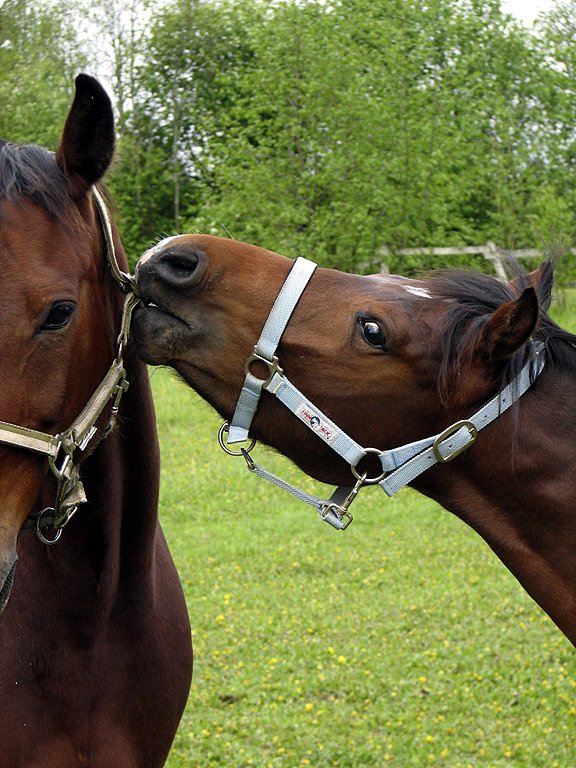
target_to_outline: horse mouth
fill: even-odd
[[[8,602],[13,585],[14,581],[16,566],[16,560],[10,568],[8,573],[0,590],[0,612],[1,614]]]
[[[136,313],[145,313],[147,317],[155,316],[157,320],[166,322],[182,324],[189,328],[187,321],[166,307],[152,301],[147,301],[144,296],[140,305],[136,310]]]
[[[152,303],[146,303],[136,308],[133,317],[132,333],[140,356],[149,364],[167,364],[190,345],[191,328],[186,321],[164,308]]]

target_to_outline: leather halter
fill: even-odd
[[[116,344],[116,356],[109,369],[84,408],[67,430],[55,435],[0,421],[0,444],[13,446],[44,455],[48,458],[49,467],[57,482],[56,499],[54,505],[29,516],[22,528],[34,528],[41,541],[46,544],[53,544],[60,538],[62,530],[86,498],[80,475],[78,460],[75,456],[76,449],[83,453],[99,432],[96,424],[108,403],[113,399],[111,416],[107,426],[98,436],[99,441],[108,435],[114,425],[121,398],[128,386],[123,360],[123,354],[128,338],[132,311],[139,302],[132,276],[120,270],[114,246],[110,218],[104,201],[99,191],[93,187],[93,194],[104,236],[107,262],[115,281],[126,295],[120,329]],[[57,531],[53,538],[47,538],[42,531],[47,528],[52,528]]]
[[[501,391],[471,416],[449,426],[439,434],[390,450],[362,447],[342,430],[300,392],[285,376],[276,353],[280,340],[294,310],[316,267],[312,261],[299,257],[295,262],[273,305],[260,337],[245,365],[245,379],[231,423],[224,422],[218,434],[219,444],[229,455],[244,455],[248,469],[314,507],[323,519],[337,529],[344,530],[352,520],[349,508],[362,486],[378,484],[390,497],[436,463],[447,463],[462,453],[476,441],[479,431],[503,413],[529,389],[545,365],[545,350],[542,342],[531,342],[528,360],[518,375]],[[350,464],[351,471],[356,480],[355,485],[337,488],[329,499],[323,500],[309,494],[282,480],[255,463],[249,454],[256,443],[253,439],[248,448],[233,451],[227,446],[248,440],[251,423],[264,389],[274,395],[312,431]],[[379,476],[371,478],[357,469],[361,460],[370,454],[378,456],[383,470]],[[249,369],[255,360],[267,366],[269,374],[267,379],[259,379]]]

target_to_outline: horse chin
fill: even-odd
[[[155,365],[167,365],[193,344],[191,328],[185,321],[156,306],[140,306],[134,311],[132,330],[132,334],[139,356],[147,363]]]
[[[14,581],[16,566],[16,561],[15,559],[11,566],[9,567],[0,591],[0,614],[3,612],[8,602],[10,596]]]

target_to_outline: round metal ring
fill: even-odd
[[[47,513],[55,515],[55,509],[51,507],[47,507],[40,512],[36,521],[36,533],[40,541],[47,546],[51,546],[57,543],[62,534],[62,528],[55,529],[55,535],[53,539],[47,538],[43,533],[41,523],[44,516]]]
[[[378,484],[380,482],[385,478],[387,473],[385,471],[377,477],[372,478],[366,477],[365,473],[364,475],[359,474],[356,468],[362,459],[355,465],[350,465],[353,474],[357,480],[362,480],[363,484],[366,485]],[[369,454],[375,454],[379,456],[382,453],[380,449],[372,448],[364,448],[364,454],[365,456]]]
[[[250,453],[255,446],[257,441],[253,438],[251,438],[248,448],[242,448],[237,451],[235,451],[229,448],[227,443],[225,440],[224,435],[229,432],[230,426],[228,422],[224,422],[219,429],[218,434],[218,441],[220,446],[228,455],[235,456],[243,456]]]

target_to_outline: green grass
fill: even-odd
[[[153,373],[163,460],[161,516],[186,593],[195,644],[195,671],[189,702],[167,765],[171,768],[268,768],[382,768],[388,765],[446,768],[571,768],[576,765],[576,659],[573,647],[528,596],[478,536],[448,512],[408,489],[390,500],[377,488],[367,489],[354,504],[354,522],[345,533],[333,531],[312,510],[246,472],[243,460],[226,457],[216,444],[218,418],[198,397],[164,370]],[[259,448],[257,461],[316,490],[278,455]]]

